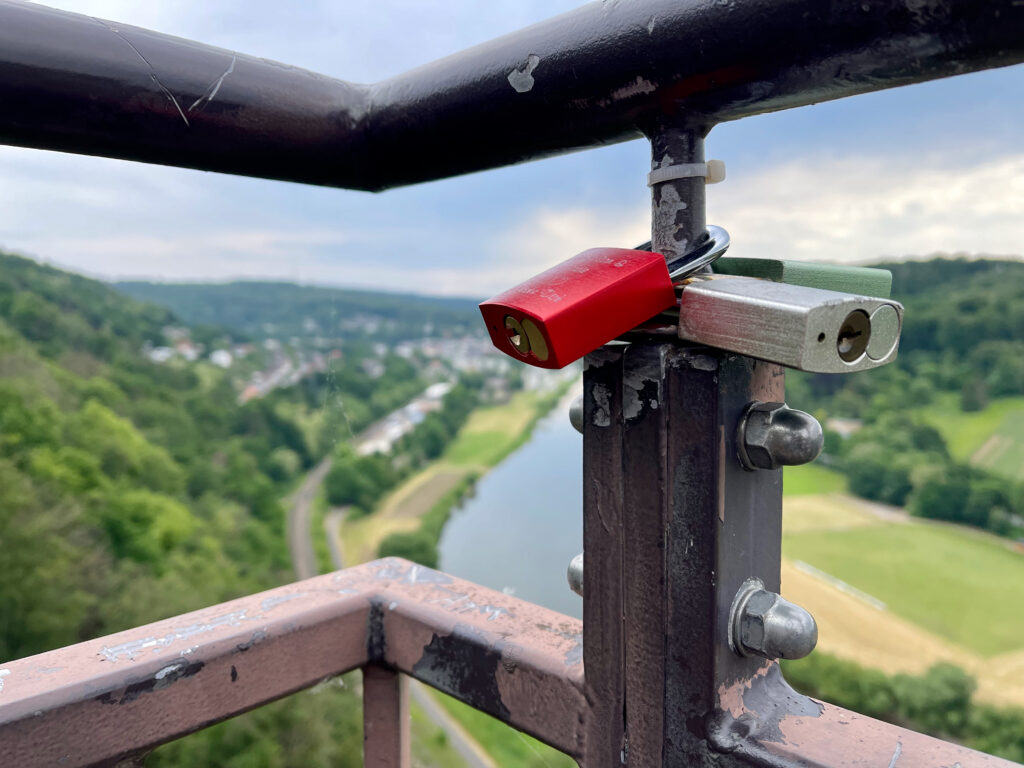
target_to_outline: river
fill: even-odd
[[[440,570],[576,617],[582,616],[582,600],[567,587],[566,570],[571,559],[582,551],[582,438],[568,422],[568,398],[538,423],[529,441],[478,481],[474,495],[455,511],[440,537]]]

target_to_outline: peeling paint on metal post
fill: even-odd
[[[705,179],[701,177],[690,177],[655,183],[652,187],[652,250],[663,254],[669,262],[689,252],[706,234],[705,207]],[[677,124],[667,121],[658,124],[650,135],[652,158],[652,171],[673,166],[704,163],[704,135],[706,129],[683,125],[680,119]]]

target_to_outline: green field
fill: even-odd
[[[511,400],[504,405],[481,409],[473,413],[444,453],[441,461],[461,466],[485,469],[494,466],[529,437],[529,426],[548,412],[548,408],[544,407],[543,398],[535,392],[523,391],[515,394]]]
[[[1024,555],[1010,550],[1008,543],[986,534],[952,526],[911,521],[903,524],[880,523],[841,530],[824,530],[790,533],[783,537],[783,556],[806,562],[885,602],[890,611],[932,632],[984,656],[1021,650],[1024,626]]]
[[[969,461],[980,467],[1013,479],[1024,477],[1024,397],[999,398],[990,402],[982,411],[965,413],[959,410],[958,395],[943,392],[933,403],[918,410],[919,414],[942,434],[954,459]]]
[[[785,496],[797,496],[845,492],[847,488],[847,481],[843,475],[820,464],[809,464],[783,468],[783,491]]]

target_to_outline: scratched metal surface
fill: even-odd
[[[751,679],[722,687],[719,692],[721,709],[711,728],[712,738],[717,748],[744,764],[768,766],[831,766],[847,768],[1010,768],[1018,764],[868,718],[838,707],[800,696],[785,683],[777,665],[771,664]]]
[[[382,663],[454,694],[565,751],[579,755],[582,747],[579,723],[585,722],[580,621],[401,560],[388,559],[300,582],[171,619],[5,664],[0,693],[0,766],[77,766],[102,764],[151,747],[370,662]]]
[[[744,471],[736,457],[736,425],[750,400],[783,401],[783,370],[778,366],[729,353],[672,342],[606,347],[587,356],[584,378],[585,545],[584,596],[586,687],[592,702],[584,765],[605,768],[616,766],[873,766],[877,768],[1008,767],[1011,763],[815,701],[794,691],[782,677],[777,663],[757,657],[741,657],[730,649],[727,637],[732,599],[747,577],[756,576],[771,590],[779,590],[781,527],[781,470]]]
[[[662,118],[682,115],[701,132],[725,120],[1024,61],[1024,5],[1014,0],[878,0],[823,3],[819,0],[658,0],[598,2],[373,85],[361,85],[117,23],[7,0],[0,7],[0,142],[316,184],[374,190],[435,179],[640,137]]]
[[[399,559],[387,559],[312,579],[117,634],[12,662],[0,671],[0,766],[105,766],[353,668],[367,667],[367,764],[398,767],[408,762],[407,703],[398,671],[421,679],[576,757],[585,766],[681,764],[673,755],[689,765],[968,767],[995,768],[1012,764],[805,698],[788,688],[774,664],[734,665],[715,690],[706,671],[671,669],[668,689],[637,690],[646,669],[624,669],[623,659],[638,636],[614,632],[602,643],[598,621],[593,621],[592,677],[584,688],[581,622],[548,610]],[[668,707],[624,713],[622,702],[638,695],[666,700]],[[658,744],[649,740],[652,730],[665,736],[666,762],[639,760]],[[610,574],[602,593],[615,596],[637,577]],[[606,375],[622,370],[614,356],[600,365]],[[602,623],[611,630],[622,620],[613,609]],[[649,671],[656,647],[638,655]],[[612,514],[616,495],[610,487],[604,510]],[[656,607],[650,620],[665,621],[665,610]],[[675,638],[694,627],[686,623],[672,631]],[[673,694],[671,687],[691,694],[685,702]]]

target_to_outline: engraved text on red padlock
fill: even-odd
[[[677,303],[665,258],[658,253],[612,248],[595,248],[586,251],[481,304],[480,308],[492,341],[498,349],[519,360],[541,368],[561,368]]]

